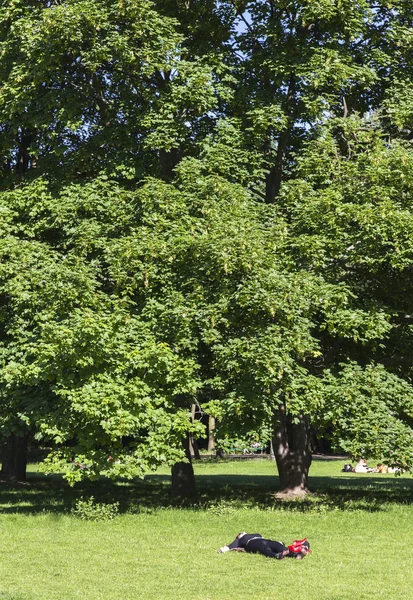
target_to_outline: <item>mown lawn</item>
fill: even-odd
[[[269,461],[256,459],[233,462],[204,462],[195,465],[200,495],[194,502],[180,506],[169,497],[169,479],[167,471],[161,471],[144,482],[97,483],[70,488],[58,478],[46,478],[33,472],[26,486],[0,485],[0,600],[68,600],[81,598],[85,600],[208,600],[256,599],[290,600],[293,596],[305,600],[396,600],[413,598],[413,572],[411,568],[411,543],[413,531],[413,476],[342,474],[342,461],[314,461],[311,471],[314,496],[304,502],[280,503],[273,498],[275,466]],[[218,547],[231,541],[241,529],[290,542],[293,538],[308,536],[314,553],[302,561],[275,561],[259,556],[236,553],[217,554]],[[81,521],[70,513],[77,498],[91,496],[100,502],[120,502],[120,515],[108,522]]]

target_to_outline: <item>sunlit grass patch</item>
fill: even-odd
[[[408,548],[413,534],[412,477],[407,475],[397,478],[391,475],[373,476],[340,473],[342,462],[314,463],[311,471],[314,494],[304,501],[286,503],[275,500],[274,464],[264,460],[197,464],[195,468],[199,494],[192,502],[180,504],[169,495],[169,475],[165,469],[143,481],[99,482],[69,487],[57,477],[50,479],[31,473],[28,485],[0,486],[0,533],[3,551],[0,563],[0,600],[109,600],[230,600],[251,598],[251,590],[255,600],[290,600],[292,594],[311,600],[397,600],[410,597],[413,584]],[[294,538],[308,536],[314,552],[303,561],[272,561],[260,556],[233,553],[217,555],[218,547],[230,542],[241,529],[290,542]],[[80,498],[92,497],[99,503],[119,503],[119,514],[106,522],[77,519],[70,512]]]

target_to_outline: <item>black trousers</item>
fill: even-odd
[[[277,559],[281,559],[283,551],[287,549],[282,543],[275,541],[262,538],[256,538],[247,543],[246,548],[247,552],[258,553],[268,557]]]

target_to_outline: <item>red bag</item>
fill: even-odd
[[[306,541],[308,539],[306,538],[305,538],[301,540],[294,540],[293,542],[288,548],[292,553],[296,554],[300,553],[304,548],[307,552],[311,552],[310,548],[310,544]]]

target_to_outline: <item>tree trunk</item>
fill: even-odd
[[[278,146],[275,163],[269,171],[266,177],[266,203],[270,204],[274,203],[277,196],[278,196],[283,178],[286,157],[287,147],[290,135],[289,131],[285,131],[280,134],[278,141]]]
[[[189,447],[191,455],[191,457],[193,457],[198,460],[200,460],[200,454],[199,447],[198,443],[193,434],[194,433],[190,433],[189,436]],[[197,405],[193,403],[191,406],[191,420],[193,424],[195,422],[196,412]]]
[[[198,442],[193,436],[191,433],[190,438],[190,442],[191,456],[196,460],[201,460],[200,450]]]
[[[168,151],[162,149],[159,151],[160,171],[161,178],[165,181],[168,182],[172,181],[174,174],[174,170],[179,162],[181,157],[181,153],[178,149],[174,148]]]
[[[279,134],[277,147],[277,151],[274,164],[270,169],[266,177],[266,193],[265,191],[266,202],[270,204],[274,202],[279,193],[283,179],[286,161],[288,153],[288,145],[290,141],[292,129],[292,123],[288,127]],[[284,108],[285,114],[291,122],[293,115],[293,107],[295,99],[296,83],[295,75],[291,73],[289,80],[287,92],[284,101]]]
[[[312,459],[310,444],[310,436],[307,417],[304,416],[294,417],[295,422],[286,413],[286,406],[282,405],[279,411],[279,422],[274,430],[273,444],[275,456],[279,474],[280,486],[280,490],[277,495],[281,497],[295,497],[304,496],[309,493],[308,484],[308,474]]]
[[[194,474],[189,444],[189,437],[185,437],[182,442],[188,462],[179,462],[172,466],[172,484],[171,491],[174,496],[185,497],[190,497],[195,495],[196,491],[196,487]]]
[[[18,143],[18,148],[16,165],[16,169],[19,175],[23,175],[27,171],[29,167],[30,159],[29,151],[28,150],[32,142],[33,138],[33,133],[22,129]]]
[[[270,443],[270,458],[272,461],[276,461],[275,453],[274,452],[273,440],[271,438]]]
[[[27,433],[21,436],[18,436],[12,433],[3,445],[2,460],[2,468],[0,472],[0,479],[12,481],[26,481],[27,454],[27,450],[29,434]]]
[[[208,429],[208,451],[214,452],[215,448],[215,435],[214,433],[216,424],[215,419],[215,417],[211,416],[209,416]]]

